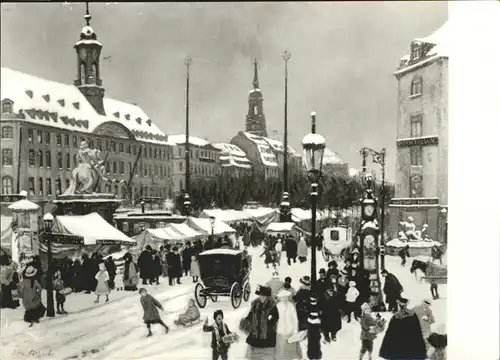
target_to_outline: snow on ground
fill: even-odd
[[[201,324],[185,328],[176,327],[173,322],[184,309],[188,301],[194,294],[194,285],[189,278],[183,278],[183,284],[170,287],[165,278],[160,285],[147,285],[148,289],[164,306],[163,318],[170,327],[170,333],[166,336],[160,325],[153,325],[153,337],[146,338],[146,328],[142,321],[142,310],[137,293],[117,291],[112,292],[110,303],[94,305],[95,296],[86,294],[72,294],[67,298],[66,305],[69,315],[57,316],[53,319],[43,318],[40,323],[32,328],[22,321],[23,311],[22,307],[16,310],[2,309],[2,329],[0,358],[81,359],[165,359],[167,355],[172,359],[198,360],[211,359],[210,342],[210,334],[201,332]],[[360,325],[354,321],[349,324],[343,322],[343,329],[338,333],[337,342],[322,345],[323,359],[336,360],[357,359],[360,343]],[[405,290],[403,294],[411,300],[410,306],[417,305],[424,299],[430,297],[429,284],[419,283],[409,271],[410,261],[406,268],[401,268],[399,258],[386,256],[386,267],[399,278]],[[226,321],[231,331],[237,331],[239,320],[248,313],[250,302],[244,304],[237,310],[232,309],[229,298],[221,298],[215,303],[208,299],[206,308],[201,310],[202,319],[211,318],[214,310],[221,308],[224,312]],[[252,295],[250,301],[256,297],[253,293],[257,285],[265,283],[271,277],[272,269],[266,269],[263,257],[259,257],[262,248],[250,249],[253,256],[253,267],[251,275]],[[299,278],[310,273],[310,262],[287,265],[283,258],[280,270],[280,277],[292,276],[292,286],[299,288]],[[436,325],[446,321],[446,285],[440,285],[441,299],[434,301],[432,306],[436,320]],[[246,347],[244,335],[240,334],[240,341],[231,347],[229,358],[236,360],[243,359]],[[318,254],[318,268],[327,267],[319,252]],[[377,354],[382,338],[382,333],[375,342],[375,354]],[[302,344],[305,356],[306,341]],[[388,319],[391,314],[383,314]]]

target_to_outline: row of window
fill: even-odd
[[[35,177],[28,177],[28,191],[29,195],[50,196],[53,194],[60,194],[66,190],[70,184],[70,180],[65,178],[64,183],[60,178],[56,178],[53,183],[51,178],[46,178],[40,177],[35,181]],[[165,187],[155,187],[141,186],[136,188],[132,188],[132,193],[141,197],[154,196],[159,196],[164,197],[171,194]],[[14,193],[13,178],[10,176],[2,176],[2,194],[9,195]],[[102,191],[105,193],[112,193],[120,197],[122,195],[120,186],[117,184],[106,183],[102,185]]]
[[[217,154],[215,151],[203,150],[194,149],[190,149],[190,158],[193,159],[201,159],[199,158],[215,160],[217,159]],[[185,148],[183,147],[179,147],[178,150],[178,157],[185,157]]]
[[[209,176],[213,176],[219,173],[217,171],[212,167],[214,166],[203,164],[194,164],[190,163],[190,171],[195,174],[197,174]],[[179,172],[185,171],[184,170],[184,161],[180,161],[178,162],[178,166]]]
[[[124,153],[133,155],[137,155],[138,150],[138,146],[133,144],[126,144],[119,142],[108,140],[94,139],[82,137],[79,139],[76,135],[71,136],[67,134],[62,135],[55,133],[55,141],[57,146],[63,146],[67,148],[79,148],[79,142],[88,140],[88,144],[91,149],[96,148],[102,151],[108,151],[116,153]],[[169,150],[165,148],[155,148],[148,146],[143,148],[142,156],[145,158],[151,158],[165,160],[170,160],[171,156]],[[51,144],[51,132],[44,132],[41,130],[28,129],[28,142],[49,145]],[[12,126],[3,126],[1,130],[1,135],[2,139],[13,139],[14,135],[13,128]]]

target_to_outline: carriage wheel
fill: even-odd
[[[211,295],[210,297],[213,302],[217,302],[218,300],[218,295]]]
[[[243,293],[241,287],[238,283],[234,283],[231,288],[230,292],[231,302],[234,309],[236,309],[241,305],[242,301]]]
[[[243,291],[243,299],[246,303],[249,299],[251,294],[251,287],[249,282],[248,281],[244,284]]]
[[[326,249],[324,245],[321,250],[322,255],[325,262],[328,262],[329,260],[329,256],[327,252],[326,253]]]
[[[202,294],[202,291],[204,287],[201,283],[197,283],[195,289],[195,299],[197,303],[197,304],[200,308],[204,308],[206,305],[207,304],[207,300],[206,296]]]

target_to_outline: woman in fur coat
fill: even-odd
[[[137,265],[133,261],[131,253],[127,253],[124,257],[125,261],[124,266],[123,280],[124,290],[127,291],[136,291],[139,281],[138,269]]]
[[[290,301],[292,293],[286,290],[281,290],[277,296],[278,300],[277,307],[279,319],[278,318],[276,333],[277,331],[277,336],[275,354],[274,360],[287,360],[302,359],[302,350],[299,341],[291,344],[287,342],[290,337],[298,332],[298,321],[297,312],[294,304]]]
[[[24,321],[30,323],[30,327],[32,327],[34,323],[39,323],[39,319],[44,316],[46,310],[42,303],[41,297],[42,289],[41,285],[37,279],[38,270],[32,266],[27,266],[23,273],[23,280],[20,294],[23,300],[23,305],[25,309]]]
[[[250,360],[273,360],[276,343],[276,326],[279,316],[276,304],[271,295],[271,289],[265,286],[261,286],[255,293],[260,296],[252,302],[250,311],[246,318],[242,319],[240,325],[240,329],[248,335],[246,341],[248,347],[246,352],[245,359]]]

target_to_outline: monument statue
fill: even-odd
[[[77,157],[78,166],[72,171],[72,178],[69,186],[63,194],[64,195],[87,194],[92,194],[94,190],[101,180],[107,181],[104,177],[104,160],[101,159],[101,152],[96,149],[90,149],[86,141],[82,141],[80,144],[80,149],[78,150]]]
[[[405,221],[398,223],[402,226],[403,230],[398,233],[400,240],[409,241],[407,240],[422,241],[431,241],[431,240],[428,234],[428,230],[429,226],[428,224],[424,224],[421,230],[416,230],[416,225],[412,216],[408,216],[407,221]]]

